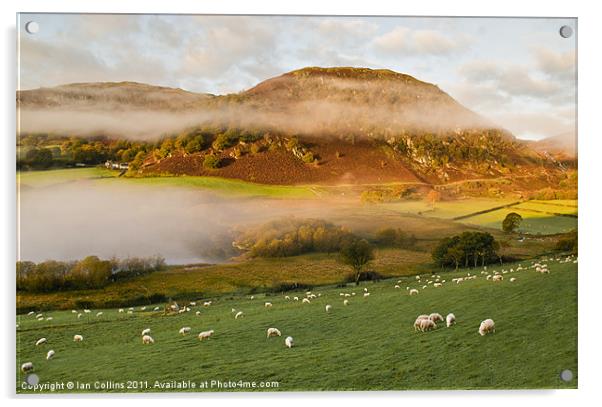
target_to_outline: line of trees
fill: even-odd
[[[141,258],[134,258],[102,260],[96,256],[89,256],[81,260],[68,262],[51,260],[38,263],[27,261],[19,261],[16,265],[16,276],[17,290],[36,292],[49,292],[65,290],[88,289],[97,289],[119,280],[139,276],[163,269],[166,261],[160,256]]]
[[[472,266],[476,267],[480,264],[482,266],[494,262],[499,261],[498,251],[500,246],[491,234],[486,232],[463,232],[462,234],[444,238],[439,243],[432,251],[432,257],[435,263],[441,267],[453,267],[457,270],[461,264],[466,267]]]

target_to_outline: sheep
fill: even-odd
[[[454,314],[453,313],[449,313],[446,317],[446,324],[448,328],[452,325],[456,323],[456,318]]]
[[[83,340],[83,336],[78,334],[76,334],[75,336],[74,334],[73,341],[76,342],[82,342]]]
[[[364,288],[364,292],[368,292],[368,289],[366,288]]]
[[[82,316],[82,314],[80,313],[79,314],[78,312],[77,317],[79,320]]]
[[[292,299],[295,301],[299,301],[299,297],[296,296]]]
[[[96,317],[99,317],[103,315],[103,312],[98,312],[96,315]]]
[[[250,300],[254,300],[255,297],[252,295],[251,297],[250,295]]]
[[[306,298],[303,298],[302,303],[305,303],[310,304],[310,300]]]
[[[36,319],[43,318],[43,314],[37,314],[36,317]]]
[[[491,275],[487,275],[486,280],[490,280],[492,276]]]
[[[422,288],[423,290],[427,288],[428,286],[427,285],[423,285]]]
[[[289,348],[292,348],[294,344],[293,339],[291,336],[288,336],[285,340],[285,346]]]
[[[415,331],[420,330],[421,321],[424,319],[428,319],[428,315],[421,315],[417,317],[414,323],[414,329]]]
[[[269,338],[273,336],[281,336],[281,332],[276,328],[268,328],[267,331],[267,338]]]
[[[347,293],[345,295],[346,299],[347,297],[351,297],[351,294]]]
[[[160,309],[158,306],[154,308],[153,311],[159,311]]]
[[[493,320],[491,319],[487,319],[483,321],[482,321],[479,328],[479,331],[478,331],[481,336],[483,336],[489,333],[495,333],[495,325]]]
[[[117,311],[120,313],[124,313],[124,309],[122,308],[121,308]]]
[[[420,276],[417,275],[416,278],[416,280],[420,280]]]
[[[429,319],[421,319],[420,322],[420,327],[419,325],[420,331],[422,331],[423,332],[431,330],[436,329],[436,323]]]
[[[332,308],[333,307],[329,304],[325,306],[325,310],[326,312],[330,312]]]
[[[30,316],[35,314],[35,312],[33,311],[31,311],[26,315]]]
[[[399,285],[395,285],[394,287],[395,289],[399,289],[401,287]]]
[[[418,295],[419,291],[416,289],[411,289],[409,292],[410,297],[412,295]]]
[[[357,294],[354,292],[352,292],[351,295],[354,296]]]
[[[188,334],[189,332],[190,334],[191,328],[189,327],[183,327],[179,330],[179,334],[184,335]]]
[[[49,360],[54,357],[55,353],[55,351],[53,350],[49,350],[46,356],[46,360]]]
[[[78,313],[77,312],[77,310],[73,309],[71,312],[74,314]]]
[[[288,296],[285,296],[285,300],[290,300],[290,296],[286,295]]]
[[[213,335],[214,331],[215,330],[210,330],[208,331],[204,331],[199,333],[198,337],[200,341],[205,340],[203,339],[208,339]]]
[[[142,343],[145,344],[154,344],[154,339],[149,335],[144,335],[142,338]]]
[[[272,303],[270,302],[265,302],[264,306],[267,308],[268,308],[272,307]]]
[[[209,307],[212,303],[212,301],[207,301],[203,303],[204,308],[205,307]]]
[[[345,296],[345,293],[339,293],[340,296]]]
[[[434,282],[433,287],[438,288],[438,287],[442,287],[442,283],[435,283]]]
[[[52,321],[53,319],[53,317],[47,317],[46,320],[48,321]]]
[[[196,314],[198,316],[202,315],[201,314],[201,312],[200,311],[196,311],[195,315]]]
[[[87,309],[84,309],[84,313],[91,313],[91,310]]]
[[[236,313],[235,318],[235,319],[239,319],[238,318],[243,316],[243,313],[244,312],[240,311]]]
[[[33,371],[34,367],[32,362],[26,362],[22,364],[21,369],[23,373],[27,373],[28,372]]]
[[[437,322],[442,321],[444,320],[441,314],[437,313],[431,313],[428,318],[434,322],[436,323]]]
[[[503,276],[499,274],[495,275],[494,275],[492,279],[493,282],[503,281]]]
[[[151,329],[150,328],[146,328],[142,330],[141,335],[142,336],[149,335],[151,333]]]
[[[349,305],[349,299],[348,301],[347,299],[343,301],[343,303],[345,306]]]
[[[133,311],[132,310],[128,310],[127,313],[128,314],[133,314]]]
[[[196,306],[196,302],[191,302],[190,301],[189,306]]]
[[[140,307],[142,308],[139,310],[144,311],[146,310],[146,306],[142,306],[144,307]]]
[[[511,282],[515,282],[516,280],[516,278],[512,277],[512,279],[511,277],[509,281]]]
[[[370,295],[370,293],[369,292],[366,292],[362,295],[365,297],[371,296]]]
[[[47,338],[43,337],[43,338],[38,339],[35,344],[35,346],[37,346],[47,343]]]

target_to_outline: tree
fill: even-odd
[[[512,212],[507,215],[503,221],[502,226],[503,231],[507,233],[511,233],[515,231],[520,225],[523,219],[522,216],[515,212]]]
[[[356,285],[359,285],[359,281],[362,269],[367,263],[374,259],[374,248],[364,239],[355,239],[343,245],[340,251],[340,259],[342,263],[351,266],[354,272]]]
[[[216,169],[220,167],[221,161],[219,157],[217,155],[213,154],[207,154],[204,159],[203,164],[204,167],[210,169]]]

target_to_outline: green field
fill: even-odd
[[[457,217],[464,216],[477,212],[482,211],[516,202],[516,199],[511,199],[477,198],[469,198],[450,201],[436,202],[434,209],[427,201],[408,201],[396,203],[388,203],[383,205],[385,208],[402,213],[409,213],[420,214],[424,216],[445,219],[452,219]]]
[[[79,320],[69,311],[48,312],[53,320],[36,321],[35,316],[18,315],[17,320],[17,392],[28,392],[20,389],[24,377],[19,368],[23,362],[32,361],[41,383],[74,381],[91,384],[89,391],[102,391],[93,387],[95,382],[125,383],[138,380],[138,388],[111,391],[165,391],[155,387],[155,382],[190,380],[198,383],[211,380],[234,381],[279,382],[269,390],[287,391],[310,390],[462,389],[487,388],[577,388],[577,264],[549,261],[550,274],[544,275],[531,269],[507,274],[502,282],[494,283],[472,270],[440,274],[447,282],[440,288],[421,289],[427,277],[419,283],[412,277],[404,277],[400,289],[394,289],[395,279],[341,288],[326,286],[313,291],[320,296],[308,304],[285,300],[284,295],[230,296],[214,297],[211,307],[196,306],[188,313],[168,316],[158,312],[136,310],[133,314],[118,313],[116,309],[105,309],[102,317],[96,317],[96,310]],[[415,333],[412,324],[417,315],[430,312],[455,313],[458,322],[455,326],[424,333]],[[480,321],[490,317],[496,322],[496,333],[482,337],[477,332]],[[143,328],[151,328],[155,345],[142,345],[140,335]],[[479,278],[456,285],[451,278],[475,272]],[[572,369],[576,380],[564,384],[558,374],[565,369]],[[271,326],[280,329],[284,337],[266,339],[265,330]],[[199,331],[215,329],[215,336],[200,343],[196,337]],[[282,341],[289,335],[295,339],[295,347],[287,349]],[[340,292],[356,293],[344,307]],[[180,336],[177,331],[184,326],[192,327],[192,335]],[[418,296],[409,296],[405,286],[421,288]],[[245,312],[242,319],[234,320],[231,308]],[[45,361],[45,355],[50,348],[57,353],[51,361]],[[83,334],[84,342],[73,343],[73,334]],[[47,344],[36,347],[35,342],[42,337],[49,339]],[[369,288],[371,296],[363,298],[363,287]],[[333,305],[332,313],[325,313],[325,304]],[[289,296],[303,296],[305,292],[288,292]],[[264,308],[264,301],[273,302],[273,308]],[[510,276],[518,278],[511,283]]]
[[[463,223],[501,230],[503,221],[509,213],[515,212],[522,216],[523,220],[518,230],[523,233],[548,235],[547,234],[565,233],[577,228],[578,220],[576,217],[560,216],[548,213],[523,210],[518,207],[510,207],[467,218],[460,221]],[[520,205],[527,205],[525,203]]]

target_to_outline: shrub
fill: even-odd
[[[211,169],[215,169],[219,168],[221,164],[221,160],[217,155],[213,154],[210,154],[206,155],[203,161],[203,166],[206,168]]]

